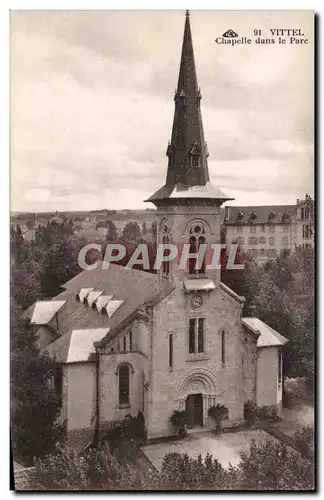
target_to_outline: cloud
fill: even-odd
[[[183,13],[176,11],[100,11],[12,11],[11,16],[11,150],[12,204],[13,210],[47,210],[142,207],[142,201],[164,184],[167,164],[165,153],[171,134],[174,107],[173,96],[178,76],[184,21]],[[205,133],[210,153],[209,166],[212,180],[229,194],[236,192],[236,203],[240,204],[250,190],[249,198],[257,199],[261,192],[264,204],[272,204],[275,197],[283,203],[312,191],[312,46],[242,46],[234,48],[215,44],[214,39],[231,26],[242,36],[250,36],[256,25],[265,30],[288,21],[299,26],[312,37],[312,15],[306,12],[249,13],[236,11],[195,12],[191,15],[191,20],[198,78],[202,88],[202,110]]]

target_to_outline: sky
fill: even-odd
[[[166,148],[171,135],[174,106],[174,92],[177,83],[185,18],[183,11],[62,11],[11,11],[11,209],[15,211],[34,211],[154,208],[143,201],[164,184],[167,166]],[[313,192],[313,20],[311,11],[192,11],[190,18],[198,80],[202,94],[201,104],[205,138],[208,143],[210,181],[235,200],[230,205],[268,205],[296,203],[296,199]],[[263,45],[254,43],[253,29],[260,29],[265,37],[271,38],[270,28],[301,28],[309,44],[280,44]],[[234,46],[215,44],[215,38],[220,36],[228,29],[234,29],[240,36],[253,38],[253,43]]]

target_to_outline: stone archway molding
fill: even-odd
[[[180,398],[185,398],[189,394],[193,392],[193,388],[196,384],[198,388],[203,387],[204,389],[203,393],[207,395],[217,395],[218,392],[220,396],[219,386],[216,377],[210,370],[203,368],[194,368],[185,374],[181,380],[179,385],[178,392]],[[198,392],[201,392],[200,388]]]

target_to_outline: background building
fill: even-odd
[[[245,251],[249,252],[260,262],[275,258],[283,250],[292,250],[299,246],[310,248],[314,246],[314,236],[315,232],[314,223],[314,201],[307,193],[304,200],[297,199],[296,205],[260,206],[229,206],[225,207],[224,224],[227,246],[233,243],[239,244]]]

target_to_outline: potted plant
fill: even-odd
[[[249,400],[244,403],[244,418],[248,426],[250,426],[254,425],[256,420],[257,414],[257,408],[256,403],[251,400]]]
[[[228,408],[223,405],[218,404],[209,408],[208,412],[208,416],[215,420],[216,426],[216,433],[218,434],[221,432],[222,428],[222,421],[228,419],[229,412]]]
[[[187,422],[187,416],[186,411],[174,410],[174,411],[170,419],[171,424],[177,429],[177,434],[179,438],[184,438],[187,434],[187,426],[186,428]]]

